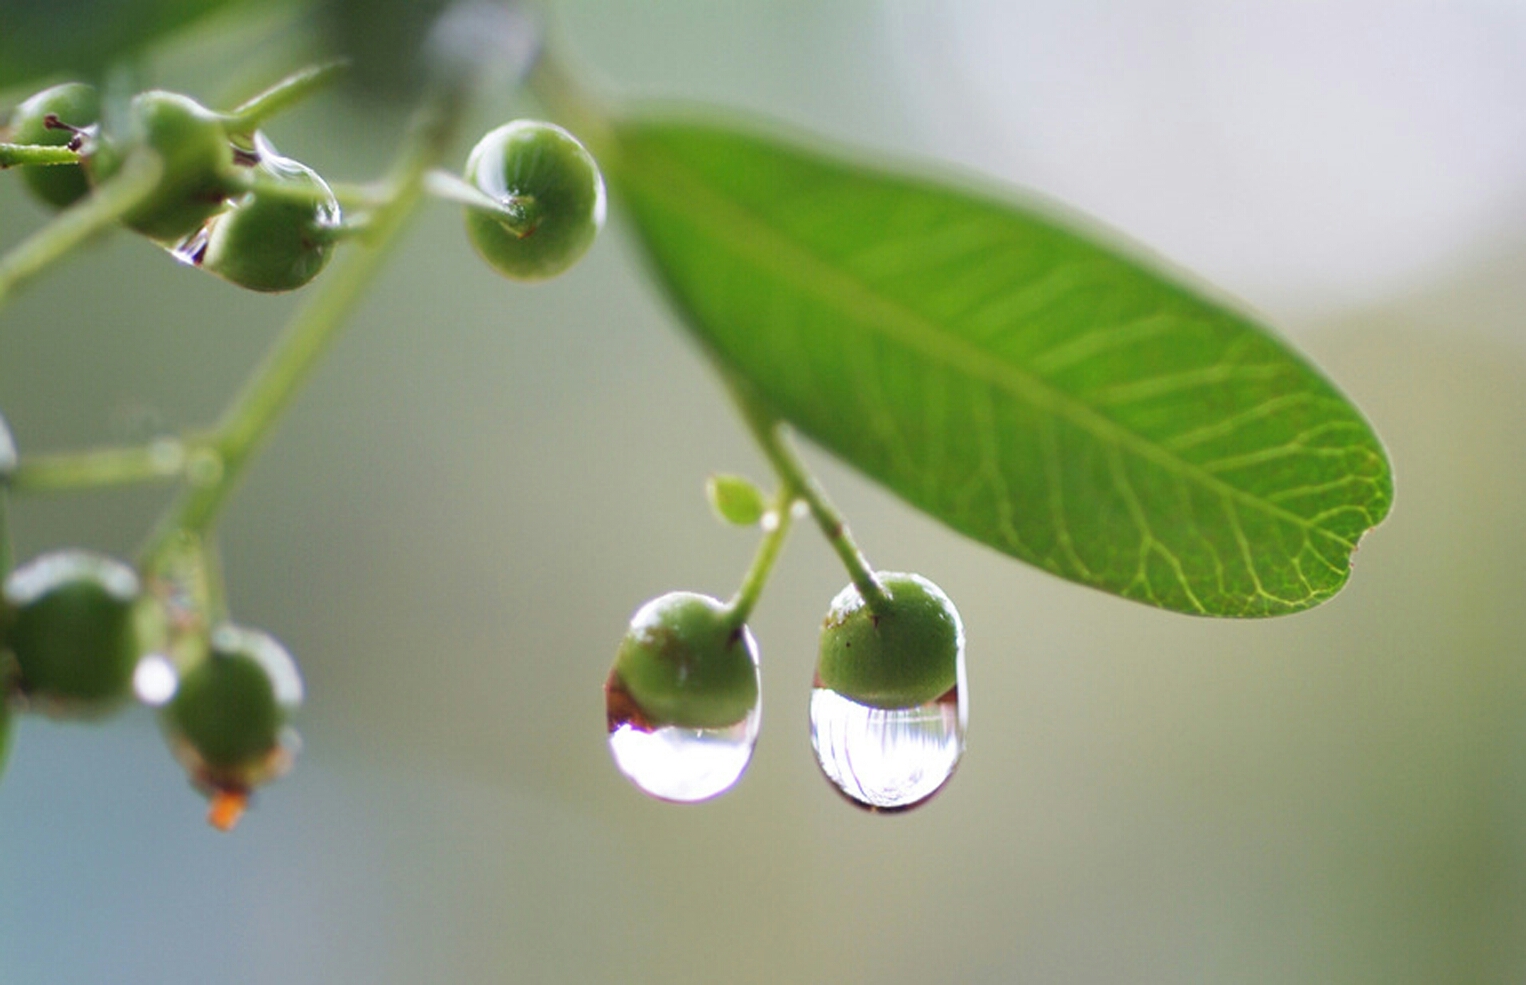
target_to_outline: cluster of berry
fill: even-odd
[[[40,92],[20,105],[11,120],[11,139],[18,144],[68,146],[80,153],[78,164],[24,168],[23,180],[40,199],[56,207],[70,206],[121,171],[128,157],[142,148],[152,152],[161,167],[154,188],[122,216],[123,225],[175,251],[177,255],[240,286],[270,292],[295,289],[311,281],[326,265],[337,241],[346,231],[335,196],[321,177],[302,163],[280,156],[260,131],[241,127],[238,116],[215,113],[185,95],[160,91],[143,92],[131,100],[125,134],[108,134],[101,128],[99,95],[93,86],[68,82]]]
[[[419,189],[466,206],[468,238],[491,267],[516,280],[542,280],[564,271],[588,250],[605,218],[603,179],[591,155],[565,130],[539,121],[517,120],[485,134],[468,157],[464,179],[444,172],[415,173],[404,183],[355,186],[356,218],[343,216],[335,190],[311,168],[279,155],[259,127],[264,118],[317,86],[332,67],[302,72],[229,113],[214,112],[185,95],[155,90],[135,95],[120,114],[103,113],[98,89],[77,81],[47,88],[18,105],[0,134],[1,166],[19,164],[23,181],[40,201],[69,215],[88,213],[97,226],[117,223],[148,238],[180,259],[251,291],[276,292],[300,288],[319,276],[342,238],[364,235],[374,220]],[[35,711],[62,718],[99,719],[135,698],[158,709],[170,746],[197,786],[212,798],[212,823],[231,828],[255,788],[287,771],[298,743],[287,721],[302,699],[302,682],[294,659],[272,636],[228,623],[209,525],[233,478],[226,463],[247,459],[254,426],[228,425],[202,450],[212,465],[210,479],[186,468],[194,493],[214,490],[189,516],[175,511],[136,567],[84,550],[54,550],[11,571],[3,502],[19,463],[10,433],[0,418],[0,767],[4,762],[16,711]],[[300,373],[289,369],[273,390],[287,392]],[[296,344],[306,358],[319,349],[308,336]]]
[[[847,566],[853,582],[833,601],[824,624],[811,703],[813,742],[822,771],[851,801],[874,810],[906,810],[940,790],[962,755],[966,716],[962,623],[947,595],[921,576],[872,571],[822,493],[778,433],[779,422],[760,408],[749,420],[781,476],[781,492],[771,508],[751,482],[728,476],[710,485],[712,503],[724,520],[765,531],[758,558],[731,602],[683,591],[661,596],[637,611],[605,686],[611,750],[620,769],[648,793],[676,802],[708,799],[733,785],[749,763],[760,720],[759,652],[746,623],[798,505],[809,508]],[[107,186],[135,167],[143,176],[110,216],[184,260],[247,289],[269,292],[299,288],[318,277],[341,239],[387,225],[386,211],[419,189],[465,206],[468,238],[491,267],[516,280],[542,280],[566,270],[588,250],[605,218],[605,189],[596,161],[570,133],[542,121],[517,120],[487,133],[470,152],[463,177],[438,171],[412,174],[413,185],[333,187],[309,167],[278,155],[258,125],[321,75],[321,69],[294,78],[228,113],[217,113],[180,94],[149,90],[130,100],[122,124],[104,126],[96,89],[74,82],[42,91],[17,107],[7,133],[28,186],[45,202],[62,209],[102,201]],[[159,708],[172,748],[213,802],[213,823],[230,827],[254,788],[286,771],[296,746],[287,720],[303,693],[295,662],[272,637],[228,624],[208,527],[229,477],[222,467],[249,457],[223,433],[205,450],[214,460],[213,497],[172,520],[137,568],[80,550],[49,553],[8,574],[0,607],[0,717],[16,706],[63,716],[96,716],[136,696]]]
[[[852,804],[874,811],[900,811],[924,802],[946,784],[962,754],[967,711],[964,681],[965,632],[955,605],[937,585],[917,574],[871,571],[865,564],[853,563],[853,579],[832,602],[823,623],[811,702],[812,743],[823,774]],[[768,510],[749,482],[722,476],[708,487],[717,513],[732,524],[762,526],[766,543],[737,596],[729,602],[690,592],[672,592],[644,604],[632,618],[605,685],[610,748],[619,769],[641,789],[662,799],[686,803],[708,799],[730,789],[747,767],[758,731],[761,708],[757,644],[745,621],[775,554],[770,542],[782,537],[797,499],[785,494],[778,510]],[[856,562],[863,561],[839,522],[830,528]]]
[[[84,550],[70,549],[47,552],[7,573],[0,594],[0,766],[8,747],[14,711],[40,712],[56,718],[96,720],[120,709],[133,695],[158,709],[168,742],[196,785],[213,798],[212,821],[226,828],[235,823],[252,789],[286,771],[297,745],[287,721],[302,699],[302,683],[294,661],[281,645],[265,633],[225,623],[208,627],[193,599],[199,594],[189,576],[206,569],[178,564],[141,575],[123,561]]]
[[[40,200],[58,209],[72,205],[119,172],[133,151],[146,148],[161,165],[155,186],[121,216],[124,225],[172,250],[177,256],[242,287],[263,292],[291,291],[310,282],[325,268],[339,239],[364,232],[366,220],[346,221],[331,186],[312,168],[279,154],[257,126],[258,113],[215,113],[186,95],[161,91],[142,92],[130,102],[125,135],[117,136],[102,131],[99,95],[93,86],[75,82],[46,88],[18,106],[9,125],[9,141],[23,146],[68,148],[78,153],[78,163],[25,167],[22,179]],[[521,280],[545,279],[563,272],[586,252],[604,221],[604,185],[592,156],[564,129],[538,121],[519,119],[488,133],[473,150],[466,165],[467,186],[445,192],[467,206],[467,234],[485,260],[506,276]]]

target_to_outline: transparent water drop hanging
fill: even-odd
[[[742,721],[722,728],[689,728],[651,725],[613,672],[605,685],[609,748],[617,767],[636,787],[654,798],[677,803],[693,803],[719,796],[737,783],[749,764],[757,740],[761,718],[761,697]]]
[[[910,708],[884,710],[855,702],[816,681],[810,701],[811,738],[817,761],[825,777],[850,803],[873,812],[899,812],[919,806],[941,790],[954,773],[964,750],[968,713],[963,647],[956,658],[956,685],[938,699]]]
[[[210,236],[210,223],[202,226],[177,243],[165,248],[176,261],[189,266],[200,266],[205,255]]]

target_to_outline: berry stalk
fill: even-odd
[[[67,146],[0,143],[0,169],[15,166],[45,166],[78,164],[81,159],[80,152]]]
[[[423,196],[423,178],[449,144],[455,116],[431,106],[420,113],[408,135],[391,180],[391,195],[373,214],[364,247],[342,257],[305,306],[299,310],[274,348],[230,407],[208,445],[221,466],[215,481],[187,488],[169,510],[145,552],[149,563],[181,530],[199,534],[209,529],[253,456],[344,325],[347,317],[381,269],[382,263]]]
[[[736,594],[727,604],[729,622],[736,628],[743,626],[759,598],[787,537],[792,523],[792,508],[798,497],[796,489],[787,482],[781,484],[773,504],[759,522],[765,532],[751,565]]]
[[[172,438],[162,438],[145,445],[95,448],[79,451],[26,456],[19,463],[11,483],[14,489],[23,493],[44,493],[102,488],[175,480],[185,475],[194,443]]]
[[[511,199],[505,203],[495,199],[455,174],[441,169],[433,169],[425,177],[425,190],[431,196],[491,215],[521,237],[529,235],[538,226],[539,216],[529,214],[535,210],[533,201]]]
[[[332,83],[349,66],[347,61],[337,60],[308,67],[292,74],[247,100],[225,116],[228,132],[235,134],[250,134],[270,118],[299,103]]]
[[[847,570],[852,581],[873,612],[888,604],[887,596],[868,562],[854,540],[843,516],[831,502],[823,488],[796,453],[783,432],[784,422],[765,408],[739,381],[728,376],[729,389],[746,424],[784,486],[806,503],[820,530]]]

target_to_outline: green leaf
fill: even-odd
[[[776,140],[710,125],[630,120],[617,127],[604,161],[658,272],[689,325],[724,370],[742,379],[777,414],[908,501],[960,532],[1064,578],[1167,609],[1214,616],[1266,616],[1304,609],[1328,599],[1345,583],[1358,539],[1387,514],[1392,496],[1391,470],[1380,442],[1351,403],[1285,344],[1246,318],[1054,219],[1006,201],[824,157]]]
[[[727,474],[714,474],[707,479],[706,494],[717,517],[728,523],[739,526],[753,526],[759,523],[768,509],[762,491],[748,479],[742,476]]]

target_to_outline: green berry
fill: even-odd
[[[281,739],[290,714],[301,704],[302,686],[299,672],[289,653],[273,637],[258,631],[225,625],[213,630],[207,657],[183,675],[164,710],[164,721],[178,753],[199,783],[212,789],[245,791],[282,773],[290,759]]]
[[[759,523],[767,509],[763,494],[751,481],[741,476],[725,474],[709,476],[706,486],[707,496],[716,515],[725,522],[740,526],[753,526]]]
[[[540,280],[558,275],[578,260],[590,247],[605,219],[604,183],[593,157],[570,133],[549,123],[519,119],[487,133],[472,150],[465,167],[465,179],[509,212],[507,216],[469,207],[466,217],[468,236],[481,256],[504,275],[517,280]]]
[[[97,124],[100,114],[99,97],[94,87],[78,82],[58,85],[35,94],[17,107],[11,119],[10,141],[18,144],[64,146],[77,138],[77,132]],[[89,183],[83,168],[77,164],[26,167],[21,176],[31,192],[47,204],[60,208],[68,206],[89,193]],[[49,116],[55,117],[59,125],[49,126]]]
[[[211,221],[200,265],[232,283],[255,291],[278,292],[300,288],[317,276],[331,258],[340,217],[338,204],[327,183],[311,168],[262,148],[255,173],[260,185]]]
[[[234,167],[232,146],[220,116],[181,94],[152,90],[136,95],[130,105],[131,139],[159,154],[165,168],[158,185],[146,200],[127,213],[123,220],[128,227],[165,244],[177,241],[197,231],[207,219],[223,209],[226,200],[241,190],[242,183]],[[96,155],[92,174],[99,183],[120,168],[123,157],[113,149]]]
[[[698,729],[724,728],[743,721],[757,705],[759,696],[756,643],[745,626],[733,624],[729,608],[714,598],[690,592],[672,592],[651,601],[636,612],[620,644],[608,687],[624,689],[645,723],[653,728],[668,726]]]
[[[919,575],[887,572],[876,574],[886,598],[872,611],[855,585],[850,584],[833,600],[822,627],[817,675],[819,684],[857,703],[880,709],[910,708],[934,701],[955,687],[964,645],[963,625],[954,604],[935,584]]]
[[[6,641],[15,659],[21,692],[46,709],[61,712],[88,712],[106,709],[127,696],[137,653],[132,614],[140,583],[132,569],[116,560],[82,550],[66,550],[43,555],[12,572],[4,583],[3,599],[11,615]]]

